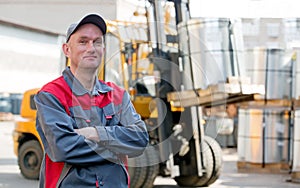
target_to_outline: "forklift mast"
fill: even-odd
[[[168,161],[171,177],[179,177],[178,181],[181,182],[181,176],[191,177],[190,176],[202,177],[204,172],[203,164],[204,164],[201,147],[203,151],[203,145],[204,132],[201,126],[201,112],[200,107],[188,107],[183,110],[173,110],[171,105],[167,99],[167,94],[171,92],[181,91],[185,87],[183,84],[181,62],[179,46],[178,31],[175,36],[171,36],[165,33],[164,19],[162,4],[162,0],[151,0],[150,2],[152,6],[150,7],[148,23],[150,30],[150,35],[152,43],[153,51],[150,58],[154,64],[155,70],[159,72],[160,78],[160,82],[156,84],[157,97],[161,99],[157,105],[159,126],[158,127],[159,147],[160,161]],[[180,22],[190,20],[188,1],[178,0],[168,0],[168,2],[173,2],[175,10],[175,21],[174,26],[177,32],[177,26]],[[175,39],[177,40],[170,41],[167,39]],[[166,45],[172,43],[174,45]]]

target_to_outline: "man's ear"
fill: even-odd
[[[68,44],[66,43],[65,42],[62,46],[62,49],[65,55],[65,56],[69,57],[70,49]]]

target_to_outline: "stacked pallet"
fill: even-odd
[[[226,104],[233,103],[248,101],[262,99],[265,93],[265,89],[264,85],[255,84],[251,84],[249,78],[243,78],[231,77],[227,79],[226,83],[219,83],[208,86],[206,89],[199,89],[179,91],[172,92],[168,93],[167,98],[170,103],[175,107],[179,107],[198,106],[196,105],[205,106],[214,106]]]

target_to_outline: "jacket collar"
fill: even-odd
[[[97,78],[93,88],[92,92],[89,91],[83,87],[79,80],[75,78],[71,71],[69,67],[67,67],[63,72],[63,77],[75,95],[83,95],[88,93],[89,94],[94,95],[98,95],[101,93],[106,93],[112,90],[114,90],[113,89],[103,82],[100,82]]]

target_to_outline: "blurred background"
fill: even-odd
[[[205,134],[213,138],[222,149],[235,149],[237,170],[242,171],[252,170],[256,171],[281,172],[288,174],[293,181],[300,181],[300,165],[298,161],[300,154],[299,114],[300,78],[300,13],[299,8],[300,2],[292,0],[163,0],[158,1],[132,0],[0,0],[0,121],[17,122],[13,140],[20,145],[15,147],[16,156],[21,157],[18,152],[25,141],[38,140],[33,129],[26,129],[20,118],[30,118],[29,122],[34,123],[34,109],[25,109],[25,115],[21,113],[23,107],[30,106],[34,92],[24,95],[29,90],[40,87],[51,80],[59,76],[66,66],[66,59],[60,48],[65,41],[65,32],[69,25],[89,13],[97,13],[103,16],[109,24],[110,33],[108,37],[106,66],[117,73],[128,71],[121,80],[119,74],[114,78],[112,73],[103,77],[114,82],[129,90],[137,109],[148,122],[151,132],[152,119],[166,123],[158,113],[142,111],[149,108],[153,98],[157,96],[171,113],[169,120],[173,123],[167,131],[160,128],[151,134],[154,144],[176,132],[176,146],[178,141],[183,145],[179,150],[184,153],[187,142],[183,136],[178,137],[175,124],[186,125],[175,118],[178,112],[191,111],[187,119],[195,121],[199,126],[199,135],[202,135],[200,126],[204,126]],[[167,168],[167,164],[147,168],[145,178],[155,170],[155,175],[177,176],[177,162],[183,160],[183,156],[175,156],[174,171]],[[204,91],[213,96],[212,91],[222,91],[227,95],[221,103],[217,98],[201,102]],[[186,101],[176,106],[176,99],[167,97],[172,91],[191,91],[193,92],[180,94]],[[216,156],[214,152],[214,171],[209,184],[214,182],[220,175]],[[148,93],[137,93],[138,83],[146,84]],[[170,82],[173,88],[162,87],[163,81],[157,81],[157,76]],[[163,67],[163,60],[174,61],[177,67]],[[178,184],[187,185],[186,180],[175,179]],[[187,12],[178,14],[176,5]],[[155,161],[160,159],[151,156],[149,151],[147,158]],[[141,64],[134,69],[134,58]],[[161,158],[169,158],[168,154],[161,154]],[[157,110],[163,110],[156,101]],[[250,96],[249,102],[241,101]],[[27,96],[27,103],[21,104]],[[31,132],[29,138],[23,135]],[[155,148],[156,152],[165,148]],[[122,62],[124,69],[117,64]],[[257,92],[261,98],[255,98]],[[153,6],[156,2],[161,6]],[[146,10],[154,12],[150,15]],[[141,47],[147,42],[147,47]],[[187,173],[186,169],[180,172]],[[114,71],[114,63],[117,67]],[[145,182],[141,184],[147,187]],[[160,60],[154,58],[159,56]],[[16,133],[18,127],[20,132]]]

